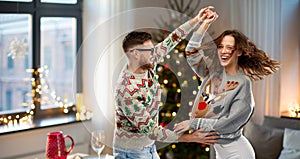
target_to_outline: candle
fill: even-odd
[[[81,93],[77,93],[76,96],[76,106],[77,112],[81,112],[81,108],[83,104],[83,94]]]

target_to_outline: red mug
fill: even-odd
[[[56,132],[52,132],[48,133],[46,151],[46,158],[49,159],[66,159],[67,157],[72,151],[74,147],[74,141],[72,137],[68,135],[63,136],[63,133],[60,131]],[[68,151],[66,151],[65,140],[66,138],[70,139],[72,143],[72,144]]]

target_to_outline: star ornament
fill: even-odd
[[[27,50],[28,46],[24,41],[24,40],[19,39],[15,37],[13,40],[12,39],[9,45],[8,52],[8,56],[10,56],[14,59],[17,58],[22,57],[27,54]]]

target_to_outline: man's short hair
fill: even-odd
[[[143,32],[133,31],[126,35],[127,36],[123,39],[123,43],[122,45],[124,52],[128,52],[130,48],[131,48],[137,45],[141,45],[146,41],[151,40],[152,38],[151,34],[147,33],[148,32]]]

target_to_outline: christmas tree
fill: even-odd
[[[190,119],[190,113],[197,93],[201,85],[201,81],[191,69],[186,60],[185,48],[188,42],[187,40],[183,40],[170,52],[158,66],[157,69],[157,73],[162,90],[162,97],[161,108],[159,116],[160,125],[172,130],[175,123]],[[165,30],[153,31],[152,34],[155,42],[161,42],[172,30],[189,19],[199,12],[200,0],[198,0],[195,5],[192,0],[187,1],[181,0],[169,0],[169,8],[171,9],[168,22],[161,19],[155,23],[161,28],[166,28]],[[156,142],[159,155],[163,159],[183,158],[188,159],[209,159],[209,146],[204,144],[194,143],[181,143],[167,144],[159,142]]]

